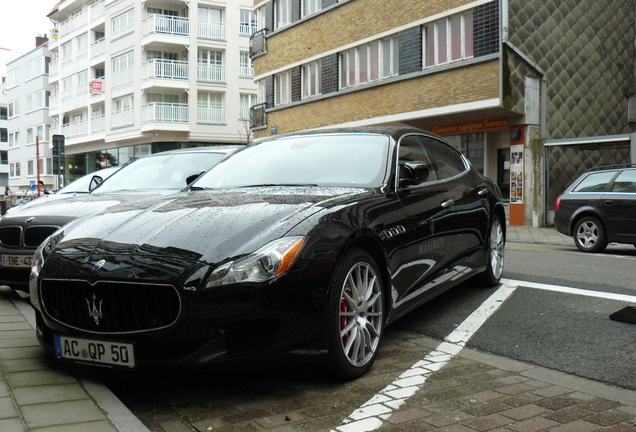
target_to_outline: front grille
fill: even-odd
[[[36,225],[32,226],[28,226],[24,229],[20,226],[16,226],[0,227],[0,242],[3,246],[15,248],[23,247],[30,248],[37,248],[45,239],[56,231],[60,227],[53,225]]]
[[[0,228],[0,242],[3,246],[10,247],[21,247],[21,238],[22,228],[19,226],[12,226],[10,227],[4,227]]]
[[[75,280],[57,280],[43,279],[40,285],[40,294],[44,309],[51,318],[69,327],[94,333],[110,334],[115,333],[132,333],[166,328],[176,321],[180,313],[181,303],[179,294],[173,286],[138,283],[100,281],[93,285],[85,281]]]
[[[24,237],[23,239],[25,247],[30,248],[36,248],[48,237],[55,232],[59,228],[56,226],[35,226],[31,227],[27,227],[24,232]]]

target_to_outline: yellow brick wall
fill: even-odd
[[[487,62],[430,75],[327,98],[323,100],[274,111],[267,114],[267,129],[254,132],[255,137],[269,136],[272,126],[276,126],[279,134],[312,128],[415,111],[495,98],[499,97],[498,73],[499,69],[499,60]]]
[[[267,55],[254,60],[255,72],[257,76],[319,54],[410,23],[471,2],[470,0],[354,0],[341,6],[275,35],[267,39]]]

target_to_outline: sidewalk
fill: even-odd
[[[248,431],[285,432],[347,430],[340,422],[363,402],[398,376],[423,354],[437,346],[439,342],[410,332],[389,330],[378,361],[369,375],[349,383],[309,382],[299,379],[260,377],[251,387],[255,392],[230,384],[220,394],[218,388],[213,392],[216,398],[189,406],[170,407],[170,402],[181,398],[164,385],[161,391],[152,393],[163,406],[148,403],[133,408],[137,417],[103,385],[89,376],[83,376],[55,361],[38,345],[33,328],[33,311],[9,288],[0,288],[0,432],[103,432]],[[449,364],[429,377],[420,392],[392,414],[380,429],[392,432],[425,431],[462,432],[486,431],[617,432],[636,432],[636,392],[615,387],[494,355],[463,349]],[[508,241],[574,246],[570,239],[549,228],[508,227]],[[290,400],[291,395],[306,395]]]

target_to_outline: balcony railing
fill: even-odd
[[[239,71],[240,76],[245,77],[253,77],[254,75],[254,68],[250,66],[240,66]]]
[[[127,68],[112,74],[112,89],[116,89],[120,87],[124,87],[133,84],[134,78],[134,68]]]
[[[199,64],[197,71],[197,79],[201,81],[216,82],[225,82],[225,66],[215,66],[205,65]]]
[[[155,34],[163,34],[183,36],[189,36],[189,22],[188,18],[163,15],[151,15],[144,20],[144,35]]]
[[[267,30],[263,29],[253,34],[250,39],[249,53],[250,57],[254,57],[265,53],[267,48],[266,45],[266,38],[265,38]]]
[[[116,128],[130,126],[134,125],[134,109],[122,110],[124,111],[113,112],[111,116],[111,122],[112,128]]]
[[[253,128],[261,128],[267,126],[266,111],[266,103],[263,103],[252,106],[250,110],[251,126]]]
[[[101,39],[96,41],[91,45],[91,59],[95,59],[100,56],[105,54],[105,42],[104,44],[105,39]]]
[[[189,121],[188,108],[188,104],[154,102],[143,106],[142,118],[143,122],[157,122],[180,123],[186,123]]]
[[[106,116],[102,115],[100,116],[96,116],[91,119],[91,133],[100,133],[105,131],[105,117]]]
[[[226,35],[225,25],[221,24],[202,22],[198,22],[198,38],[209,39],[225,40],[225,33]]]
[[[69,138],[88,135],[88,125],[89,127],[88,121],[79,121],[81,122],[76,122],[63,125],[61,129],[62,134],[66,137]]]
[[[187,80],[189,77],[189,71],[188,62],[184,61],[157,59],[153,59],[143,64],[144,75],[144,79],[158,78],[167,79]]]
[[[198,107],[197,112],[197,122],[202,123],[225,123],[225,110],[222,108],[218,108]]]
[[[251,36],[253,34],[257,31],[257,26],[242,24],[240,26],[240,34],[249,35]]]

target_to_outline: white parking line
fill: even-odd
[[[619,294],[546,284],[506,279],[502,279],[500,288],[494,293],[477,309],[468,317],[434,350],[404,373],[346,418],[341,424],[330,432],[369,432],[380,428],[390,416],[423,387],[425,381],[432,373],[441,369],[457,354],[461,351],[467,342],[484,323],[518,287],[565,293],[632,303],[636,303],[636,296]]]
[[[500,288],[493,294],[476,310],[467,318],[434,350],[404,373],[346,418],[341,425],[332,430],[332,432],[367,432],[375,430],[382,426],[392,413],[405,404],[407,400],[421,389],[428,376],[444,367],[452,358],[462,350],[466,343],[481,326],[515,290],[516,286],[503,280]]]

